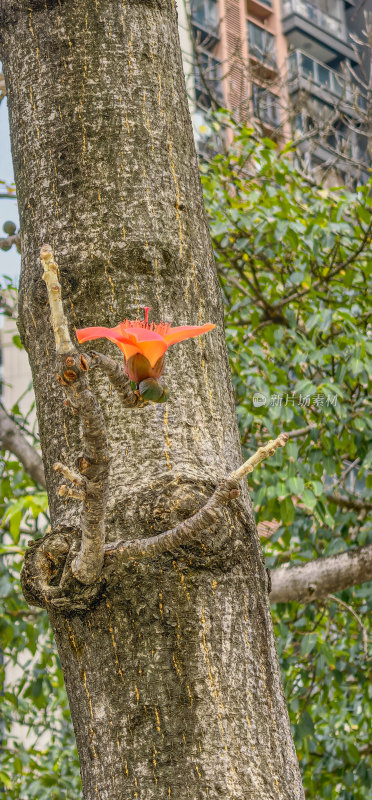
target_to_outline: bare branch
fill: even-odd
[[[239,492],[236,482],[229,478],[217,488],[211,497],[201,509],[189,518],[175,526],[174,528],[152,537],[129,541],[121,541],[105,545],[105,562],[113,554],[119,554],[124,562],[146,556],[153,557],[167,550],[172,550],[179,545],[186,544],[202,535],[205,529],[219,520],[221,512],[221,507],[231,499],[238,496]]]
[[[328,493],[324,496],[331,502],[338,506],[345,508],[353,509],[357,511],[367,510],[367,511],[372,509],[372,503],[355,498],[351,497],[347,497],[330,493]]]
[[[314,422],[313,424],[309,424],[309,425],[302,428],[295,429],[289,433],[287,434],[289,439],[293,439],[301,437],[307,435],[311,430],[319,428],[318,427]]]
[[[58,379],[63,386],[70,404],[81,418],[83,426],[84,454],[78,461],[79,470],[85,480],[85,489],[80,521],[82,536],[80,549],[71,564],[72,574],[81,582],[88,585],[94,582],[99,576],[103,563],[103,550],[105,538],[104,517],[108,496],[109,458],[104,418],[99,404],[90,390],[86,376],[87,364],[85,359],[72,344],[61,299],[61,288],[58,277],[58,269],[51,248],[46,245],[41,248],[40,256],[44,271],[43,277],[47,287],[57,353]],[[80,491],[78,499],[82,499]]]
[[[279,447],[284,447],[288,440],[288,434],[282,433],[275,440],[271,440],[265,445],[259,448],[256,453],[252,456],[240,467],[229,475],[228,480],[238,482],[246,475],[253,471],[255,467],[265,459],[273,455]]]
[[[337,486],[341,483],[343,483],[345,479],[354,468],[359,463],[360,459],[358,456],[342,473],[340,477],[333,485],[333,492]]]
[[[19,459],[25,470],[36,483],[45,488],[46,484],[43,463],[42,459],[38,452],[29,444],[17,425],[7,413],[0,403],[0,445],[1,449],[8,450]]]
[[[272,587],[270,595],[270,602],[273,603],[298,601],[304,603],[312,602],[349,587],[372,580],[372,544],[357,548],[353,548],[343,553],[333,556],[317,559],[300,566],[293,567],[286,565],[272,571],[271,576]]]
[[[7,609],[6,614],[6,616],[9,616],[16,619],[21,618],[36,617],[40,615],[42,611],[38,611],[33,609],[25,609],[13,610]]]

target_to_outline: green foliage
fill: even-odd
[[[239,421],[245,458],[282,431],[302,431],[250,476],[249,481],[258,521],[278,520],[279,528],[263,543],[268,567],[273,568],[290,560],[294,564],[368,543],[372,537],[370,508],[342,508],[336,494],[366,503],[371,483],[371,418],[368,393],[372,348],[368,318],[372,202],[369,185],[354,192],[316,187],[297,170],[288,146],[281,154],[271,140],[256,141],[247,128],[234,129],[235,140],[227,155],[220,154],[200,169],[226,311],[226,331]],[[289,712],[307,795],[311,800],[368,800],[372,781],[371,751],[368,726],[371,713],[370,665],[366,657],[370,586],[348,589],[320,604],[283,604],[272,609]],[[19,571],[26,539],[41,535],[48,524],[44,496],[13,458],[3,453],[1,508],[3,528],[0,556],[1,638],[7,676],[12,663],[22,668],[11,684],[2,667],[3,693],[2,766],[7,800],[28,800],[33,797],[75,800],[81,796],[77,758],[59,660],[54,650],[44,612],[34,612],[25,605],[19,587]],[[10,724],[14,719],[37,736],[26,749]],[[220,113],[212,124],[217,133],[229,120]]]
[[[267,564],[271,569],[288,561],[294,564],[337,553],[372,541],[371,508],[369,504],[372,425],[369,378],[372,373],[370,311],[370,294],[372,214],[371,182],[353,193],[343,188],[320,188],[300,173],[288,148],[280,152],[270,140],[257,141],[246,127],[233,127],[234,141],[227,151],[201,166],[203,187],[225,306],[225,326],[244,453],[247,458],[264,442],[283,431],[299,433],[248,479],[258,520],[277,520],[281,525],[264,546]],[[367,800],[372,782],[372,769],[368,727],[371,712],[370,669],[365,652],[371,598],[370,585],[348,590],[323,604],[303,606],[295,603],[274,607],[273,616],[291,722],[308,797],[337,800]],[[338,496],[365,503],[365,508],[342,507]],[[223,113],[216,116],[215,127],[231,122]]]
[[[23,598],[20,586],[20,571],[27,541],[41,536],[48,526],[46,493],[41,491],[25,473],[18,461],[3,452],[0,485],[0,513],[3,521],[0,542],[0,673],[1,707],[0,742],[1,747],[0,784],[5,787],[3,796],[8,800],[76,800],[81,794],[78,760],[61,668],[46,613],[38,609],[29,608]]]

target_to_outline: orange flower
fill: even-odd
[[[164,366],[164,355],[169,346],[187,339],[198,336],[213,329],[215,325],[210,323],[200,326],[183,326],[172,328],[168,323],[148,323],[148,317],[149,307],[145,307],[145,320],[125,320],[113,328],[99,327],[93,327],[77,330],[76,332],[79,343],[98,338],[106,338],[115,343],[124,354],[125,370],[131,380],[135,381],[137,385],[142,381],[151,378],[157,379],[162,374]]]

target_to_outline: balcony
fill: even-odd
[[[246,0],[246,5],[247,13],[259,19],[264,20],[272,13],[272,4],[271,0]]]
[[[210,108],[213,100],[220,105],[224,105],[224,100],[221,79],[221,62],[210,54],[209,52],[199,51],[197,61],[194,72],[195,80],[195,91],[197,104],[204,109]]]
[[[282,0],[282,27],[290,46],[294,49],[305,50],[324,64],[349,58],[352,63],[357,64],[358,60],[353,49],[345,26],[343,0],[335,1],[335,16],[330,15],[306,0]]]
[[[204,48],[211,49],[219,42],[219,25],[217,0],[191,0],[190,5],[191,19],[194,35],[196,40],[199,45],[203,45]]]
[[[346,34],[346,30],[342,21],[324,12],[316,6],[303,0],[284,0],[283,5],[283,18],[287,16],[291,13],[296,13],[309,20],[324,31],[332,34],[342,39]]]
[[[348,129],[347,125],[343,124],[341,130],[334,127],[331,132],[320,132],[310,141],[305,141],[299,144],[299,149],[302,155],[318,165],[332,163],[339,168],[353,172],[362,171],[367,175],[365,168],[370,162],[368,153],[367,140],[365,136],[356,134],[352,129]],[[314,118],[303,111],[296,117],[296,126],[297,134],[301,135],[312,130],[314,126]]]
[[[340,105],[341,109],[350,116],[358,116],[360,108],[362,111],[366,103],[364,96],[359,93],[356,86],[354,87],[346,81],[342,74],[328,67],[300,50],[295,50],[288,59],[288,89],[290,94],[302,90],[316,96],[323,102],[332,105]]]

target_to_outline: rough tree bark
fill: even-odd
[[[58,496],[57,460],[73,468],[79,451],[80,423],[63,404],[63,390],[56,380],[55,349],[39,255],[40,246],[48,241],[56,254],[72,339],[75,328],[98,324],[110,326],[139,314],[141,306],[152,306],[153,319],[186,324],[216,323],[217,329],[201,339],[181,343],[166,355],[169,403],[127,409],[111,391],[105,377],[94,370],[88,377],[104,411],[111,460],[109,499],[105,521],[107,542],[138,539],[170,529],[202,507],[219,482],[242,462],[224,340],[222,308],[203,205],[184,82],[174,0],[0,0],[1,50],[8,93],[13,155],[23,236],[19,326],[32,366],[44,463],[51,508],[52,532],[44,548],[51,555],[48,579],[58,589],[61,572],[59,561],[78,538],[79,503]],[[46,604],[62,662],[77,741],[85,800],[139,798],[287,800],[304,797],[283,695],[270,618],[267,578],[247,494],[240,498],[228,502],[218,524],[209,525],[198,540],[157,556],[121,563],[80,594],[80,611]],[[114,346],[101,341],[95,348],[114,356]]]

